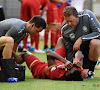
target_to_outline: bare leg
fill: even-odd
[[[90,46],[89,55],[89,59],[93,61],[97,61],[99,57],[100,51],[100,40],[96,39],[94,39],[90,41]]]
[[[0,39],[0,50],[4,49],[3,50],[3,54],[2,52],[3,58],[4,59],[10,59],[12,55],[13,45],[14,47],[14,41],[12,37],[8,37],[2,36]]]
[[[66,50],[65,48],[64,39],[61,37],[60,37],[57,42],[55,49],[56,50],[60,48],[62,48]]]

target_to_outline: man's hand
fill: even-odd
[[[14,56],[15,60],[17,64],[22,64],[24,61],[22,57],[25,52],[22,52],[21,54]]]
[[[73,66],[73,64],[69,61],[68,60],[65,64],[65,71],[67,69],[71,69]]]
[[[82,66],[81,62],[79,62],[75,61],[74,64],[76,67],[81,68],[82,68]]]
[[[80,50],[80,46],[82,43],[82,39],[80,38],[82,37],[78,38],[74,44],[73,49],[75,51],[76,51]]]
[[[75,54],[75,58],[79,59],[80,61],[83,60],[84,56],[81,51],[77,51]]]

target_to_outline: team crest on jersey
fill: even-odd
[[[84,33],[85,32],[89,31],[88,30],[86,26],[83,26]]]
[[[72,33],[68,36],[72,39],[75,38],[75,34],[73,33]]]

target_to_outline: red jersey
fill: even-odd
[[[30,20],[33,16],[38,15],[40,15],[40,9],[39,5],[40,7],[40,2],[37,0],[23,0],[23,2],[21,4],[21,19],[25,21],[26,21]]]
[[[47,1],[49,0],[39,0],[40,2],[40,6],[41,8],[40,9],[44,8],[47,4]]]
[[[58,22],[62,23],[64,21],[63,12],[63,11],[66,6],[66,4],[62,4],[60,8],[58,8],[58,19],[59,17]]]

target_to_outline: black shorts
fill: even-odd
[[[85,41],[87,42],[83,42],[80,48],[80,51],[81,49],[83,56],[84,54],[83,65],[83,69],[89,69],[89,64],[90,66],[89,61],[90,61],[88,55],[89,57],[89,45],[90,41]],[[74,52],[72,46],[70,49],[72,50],[69,51],[65,50],[67,51],[66,58],[68,60],[72,62],[73,64],[73,60],[76,52],[75,50]]]
[[[90,62],[89,55],[89,45],[90,41],[85,41],[87,42],[83,42],[80,48],[80,51],[81,49],[83,56],[84,54],[83,65],[83,69],[89,69],[89,64],[90,66],[89,60]]]
[[[2,53],[2,51],[0,51],[0,59],[3,58]],[[1,59],[0,61],[0,67],[1,65]]]

